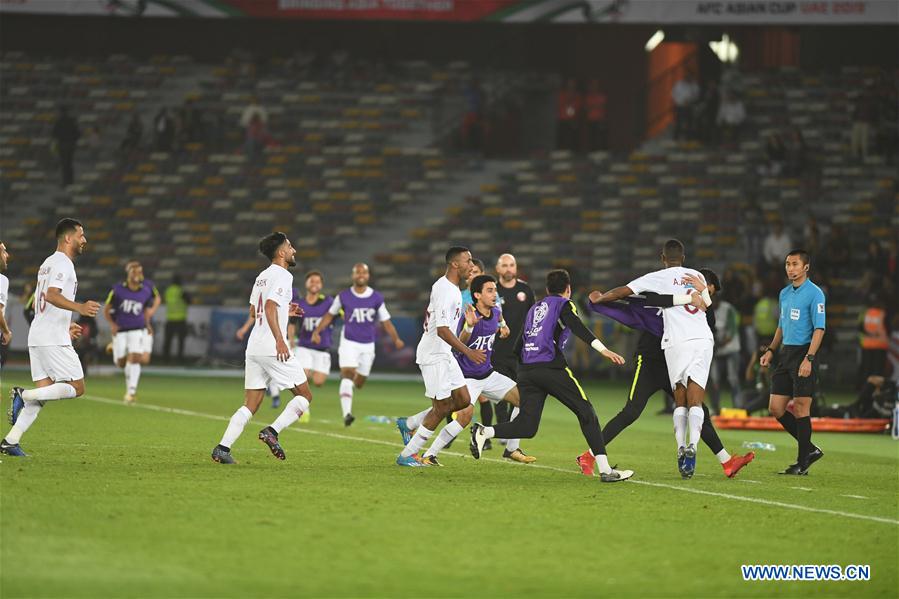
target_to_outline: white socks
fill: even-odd
[[[603,454],[593,455],[596,461],[596,465],[600,473],[609,474],[612,472],[610,465],[607,458],[607,455]]]
[[[22,436],[28,429],[36,419],[39,412],[43,406],[43,403],[39,401],[25,401],[25,404],[19,414],[15,425],[10,429],[5,438],[7,442],[14,445],[19,443]]]
[[[730,460],[731,459],[731,455],[725,450],[727,449],[723,449],[715,455],[718,457],[720,463],[723,464]]]
[[[456,420],[454,420],[445,426],[425,454],[427,456],[436,456],[444,447],[458,436],[462,431],[464,427]]]
[[[279,433],[299,419],[301,415],[309,409],[309,402],[304,396],[295,396],[287,405],[280,415],[270,426],[278,433]]]
[[[352,402],[353,398],[354,384],[352,380],[344,378],[340,380],[339,390],[342,414],[344,418],[352,412]]]
[[[230,449],[235,441],[238,439],[247,423],[251,418],[253,414],[246,406],[242,406],[234,413],[219,444]]]
[[[690,435],[690,443],[696,447],[698,447],[700,443],[701,431],[704,419],[704,413],[701,406],[689,407],[688,416]]]
[[[70,384],[64,382],[60,382],[49,385],[49,386],[26,390],[22,392],[22,397],[26,402],[31,401],[45,401],[58,400],[77,397],[76,389]]]
[[[419,452],[424,447],[428,440],[432,435],[434,431],[426,429],[424,426],[419,426],[416,433],[402,451],[400,456],[409,457]]]
[[[686,439],[688,416],[688,411],[686,407],[675,407],[673,414],[673,419],[675,435],[678,448],[686,447]]]
[[[141,372],[141,364],[137,363],[126,363],[124,370],[126,385],[126,389],[128,394],[132,395],[136,394]]]
[[[418,428],[422,423],[424,419],[431,410],[431,408],[428,408],[414,415],[407,418],[407,428],[410,430],[414,430]]]

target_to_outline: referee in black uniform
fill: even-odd
[[[823,291],[808,279],[809,255],[805,250],[797,249],[790,252],[785,259],[785,270],[790,283],[781,291],[779,299],[780,311],[779,325],[770,346],[764,349],[759,362],[762,367],[773,365],[769,411],[798,442],[797,461],[780,473],[788,475],[805,475],[811,465],[823,456],[823,452],[812,443],[810,409],[817,384],[817,366],[816,355],[824,337],[826,318],[826,301]],[[793,402],[792,413],[785,409],[792,398]]]

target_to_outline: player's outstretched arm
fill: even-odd
[[[111,333],[114,337],[118,331],[118,327],[114,320],[112,316],[112,295],[111,293],[109,298],[108,298],[104,308],[103,313],[105,319],[108,323],[110,327]]]
[[[620,286],[604,293],[599,291],[595,291],[590,293],[589,298],[590,302],[595,304],[602,303],[607,303],[620,300],[635,294],[628,286]]]
[[[65,310],[78,313],[83,316],[95,317],[99,313],[100,305],[98,302],[91,300],[81,303],[76,302],[69,300],[62,295],[61,289],[54,287],[49,287],[45,296],[46,301],[56,307]]]
[[[397,331],[390,319],[382,321],[382,325],[387,333],[391,338],[397,350],[401,349],[406,345],[399,336]]]
[[[311,341],[316,344],[321,344],[321,334],[334,320],[335,316],[328,311],[321,319],[319,323],[313,331],[311,335]]]
[[[437,328],[437,335],[448,344],[456,351],[464,355],[476,364],[483,364],[486,360],[486,352],[483,350],[473,350],[466,345],[446,326],[441,326]]]

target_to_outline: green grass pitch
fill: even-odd
[[[365,415],[408,415],[424,407],[419,383],[372,382],[355,396],[356,425],[343,428],[335,382],[315,390],[311,423],[294,425],[280,436],[288,458],[278,462],[254,436],[279,413],[264,404],[233,449],[238,466],[217,466],[208,457],[242,398],[241,379],[178,378],[144,375],[136,407],[122,405],[122,377],[88,377],[86,398],[50,403],[22,441],[29,459],[4,458],[0,467],[0,597],[462,597],[645,597],[896,596],[899,553],[899,446],[887,436],[818,434],[814,437],[826,454],[807,477],[782,477],[775,473],[793,461],[796,444],[783,433],[721,431],[728,450],[741,453],[744,440],[776,443],[777,452],[763,452],[734,480],[725,479],[714,455],[702,447],[694,480],[679,479],[670,417],[654,415],[661,403],[654,397],[641,420],[608,446],[611,462],[636,471],[635,480],[607,486],[579,474],[573,458],[585,448],[574,416],[550,399],[537,437],[522,446],[540,460],[529,467],[502,461],[499,446],[477,463],[467,453],[467,432],[444,456],[445,468],[402,469],[393,464],[401,441],[393,426],[366,421]],[[745,582],[740,564],[869,564],[872,580],[865,582]],[[625,385],[586,385],[603,423],[622,406]],[[3,414],[11,385],[26,383],[24,373],[3,375]]]

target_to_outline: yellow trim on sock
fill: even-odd
[[[570,369],[571,368],[566,367],[565,370],[568,374],[577,387],[583,400],[588,401],[587,397],[583,389],[580,384],[575,377]]]
[[[642,354],[638,356],[637,363],[637,367],[634,376],[631,388],[629,394],[628,401],[631,401],[635,392],[635,388],[638,381],[641,369],[642,363]]]

